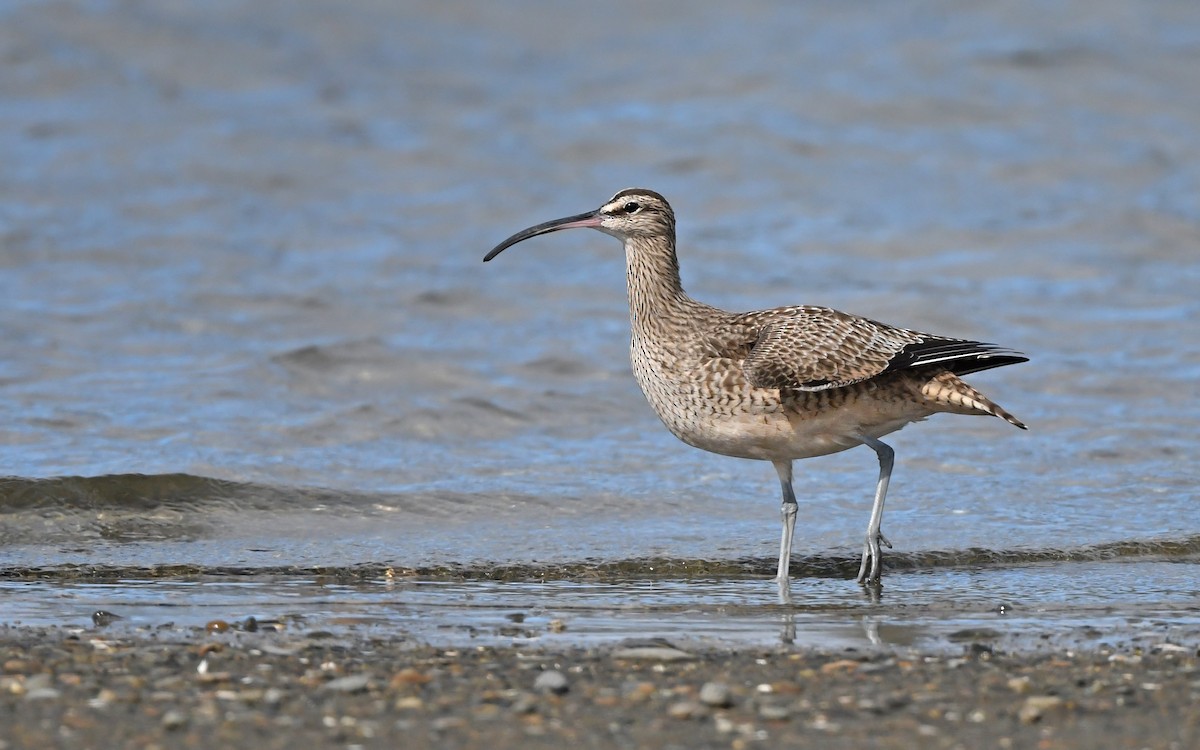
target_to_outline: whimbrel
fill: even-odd
[[[792,542],[798,507],[793,488],[792,460],[831,454],[865,444],[877,454],[880,470],[857,579],[861,583],[879,584],[881,572],[881,545],[892,547],[881,531],[883,509],[895,452],[879,438],[939,412],[996,416],[1023,430],[1025,425],[959,377],[966,374],[1027,361],[1019,352],[982,342],[931,335],[816,306],[796,306],[734,314],[694,300],[682,288],[676,251],[675,214],[665,198],[650,189],[624,189],[596,210],[532,226],[502,241],[483,258],[487,262],[512,245],[539,235],[572,228],[594,228],[624,243],[631,328],[631,368],[647,400],[668,429],[686,444],[718,454],[773,462],[782,488],[782,533],[777,572],[781,598],[787,600]]]

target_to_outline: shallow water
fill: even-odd
[[[670,643],[687,648],[728,648],[791,645],[828,650],[909,650],[924,653],[957,651],[972,643],[1007,650],[1200,648],[1194,564],[1141,560],[1124,563],[1031,564],[987,570],[933,570],[891,573],[883,593],[851,595],[844,580],[801,577],[792,591],[797,600],[791,605],[772,604],[767,582],[740,575],[675,577],[647,574],[639,578],[612,576],[517,581],[417,579],[386,576],[356,580],[332,575],[275,577],[216,575],[78,582],[0,581],[0,592],[10,604],[6,626],[57,627],[115,637],[138,633],[190,635],[212,622],[224,622],[235,630],[272,628],[286,642],[298,637],[389,636],[432,645],[508,645],[556,648],[638,642]],[[1079,591],[1078,580],[1093,578],[1124,586],[1131,593],[1115,600]],[[120,613],[119,620],[96,622],[97,613]]]
[[[866,522],[876,470],[873,455],[860,451],[798,463],[797,618],[812,604],[856,634],[862,614],[900,619],[931,637],[959,619],[965,578],[991,602],[1018,591],[1032,621],[1080,612],[1110,622],[1154,611],[1195,624],[1200,611],[1193,580],[1200,551],[1194,433],[1200,411],[1200,99],[1188,95],[1200,53],[1200,9],[1193,3],[1008,3],[970,10],[943,3],[867,6],[606,4],[603,9],[361,2],[348,9],[318,2],[110,3],[9,3],[0,10],[0,296],[0,437],[9,479],[0,484],[0,578],[7,588],[2,619],[73,620],[72,592],[135,609],[214,590],[236,611],[267,610],[273,586],[303,592],[291,615],[324,600],[312,571],[415,571],[425,579],[415,604],[379,584],[350,589],[355,615],[401,626],[404,608],[445,608],[448,638],[478,627],[462,597],[548,596],[547,611],[607,581],[621,602],[629,574],[647,575],[680,608],[725,597],[774,634],[770,569],[778,540],[776,484],[769,466],[699,453],[663,431],[630,378],[619,244],[595,233],[567,233],[525,244],[484,267],[482,254],[517,228],[595,207],[616,189],[639,183],[667,194],[678,213],[684,282],[697,298],[737,310],[806,301],[911,327],[995,342],[1028,352],[1031,363],[973,376],[971,381],[1031,426],[1025,434],[994,420],[939,417],[892,436],[898,458],[884,526],[895,547],[882,602],[870,604],[847,578]],[[633,633],[685,619],[652,602],[645,616],[567,630]],[[160,571],[209,577],[189,587]],[[213,610],[203,593],[195,617]]]

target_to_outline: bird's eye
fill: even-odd
[[[631,201],[628,202],[622,207],[624,212],[631,214],[639,211],[641,207],[639,203]]]

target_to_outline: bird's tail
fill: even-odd
[[[1025,424],[950,371],[944,371],[929,379],[921,388],[921,393],[928,399],[941,406],[947,411],[968,414],[985,414],[998,417],[1021,429],[1027,429]]]

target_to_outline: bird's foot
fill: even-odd
[[[782,605],[787,605],[792,603],[790,588],[790,579],[786,577],[780,578],[776,577],[776,581],[778,588],[779,603]]]
[[[864,544],[860,566],[856,581],[861,584],[878,584],[881,579],[881,564],[882,560],[881,545],[891,549],[893,544],[880,532],[868,536]]]

